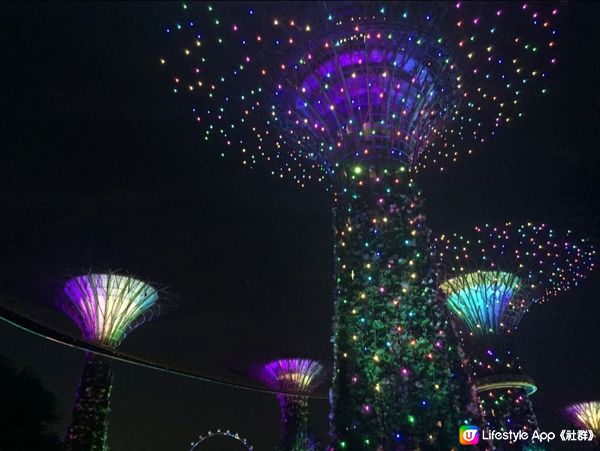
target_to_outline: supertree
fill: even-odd
[[[284,392],[277,395],[279,401],[281,413],[281,429],[280,450],[285,451],[313,451],[317,449],[313,439],[310,435],[308,429],[308,395],[312,393],[324,379],[323,364],[309,359],[295,359],[279,359],[255,368],[254,373],[265,385],[275,390],[280,390]]]
[[[555,63],[554,18],[558,11],[547,5],[431,2],[309,2],[250,3],[236,4],[183,4],[185,18],[166,29],[170,48],[160,62],[173,71],[169,75],[175,93],[185,95],[207,142],[215,137],[223,148],[241,149],[245,165],[254,166],[262,156],[277,177],[289,176],[302,186],[310,180],[325,180],[332,193],[335,238],[333,347],[334,365],[330,420],[333,447],[352,449],[439,449],[454,446],[461,418],[459,373],[460,361],[444,305],[435,296],[436,285],[420,195],[412,176],[429,161],[440,165],[482,142],[504,124],[521,115],[521,98],[530,87],[545,92],[546,68]]]
[[[440,286],[450,310],[454,315],[459,336],[468,361],[469,375],[479,395],[482,416],[488,429],[499,431],[529,431],[529,438],[538,426],[529,398],[537,389],[532,379],[524,374],[513,349],[514,333],[524,315],[534,303],[541,303],[575,285],[594,265],[592,260],[595,252],[587,241],[573,239],[570,232],[561,237],[546,225],[525,224],[520,226],[507,223],[500,227],[485,226],[475,227],[470,235],[442,235],[433,242],[440,262],[441,282]],[[532,442],[513,446],[531,446]]]
[[[70,316],[80,329],[84,338],[91,343],[103,347],[116,348],[129,332],[158,313],[158,293],[152,286],[134,278],[109,272],[104,274],[92,273],[79,276],[67,281],[64,287],[65,296],[62,303],[63,310]],[[109,359],[87,351],[85,356],[84,369],[77,392],[71,422],[65,440],[65,450],[70,451],[102,451],[107,449],[108,419],[110,408],[110,397],[112,386],[112,365]]]
[[[571,405],[566,408],[565,411],[566,416],[575,424],[582,429],[590,431],[593,433],[593,445],[594,449],[600,449],[600,401],[592,401],[588,402],[583,402]]]

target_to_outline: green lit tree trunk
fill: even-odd
[[[330,420],[334,449],[365,450],[449,450],[458,441],[460,382],[458,371],[460,360],[444,305],[436,295],[434,269],[429,244],[429,230],[426,226],[418,194],[404,169],[370,169],[356,167],[342,175],[334,200],[335,253],[334,374]]]
[[[72,421],[65,440],[65,451],[103,451],[108,450],[107,438],[108,432],[108,417],[110,409],[110,397],[112,386],[112,376],[111,363],[107,358],[87,352],[85,359],[84,367],[73,410]]]
[[[308,429],[308,398],[303,396],[298,396],[280,395],[279,398],[281,413],[281,419],[282,435],[280,447],[281,451],[312,451],[316,449],[312,439],[309,434]]]

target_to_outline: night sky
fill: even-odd
[[[0,5],[2,44],[2,111],[0,198],[0,302],[58,329],[77,336],[77,329],[54,308],[62,280],[92,268],[124,269],[165,289],[165,307],[163,317],[138,329],[123,342],[123,351],[233,381],[248,381],[243,373],[251,364],[278,357],[301,356],[329,360],[333,285],[331,204],[321,184],[298,189],[293,182],[274,178],[258,164],[254,170],[245,169],[235,152],[221,159],[218,144],[205,144],[186,106],[172,92],[159,66],[164,27],[178,18],[178,3],[21,3]],[[473,154],[448,167],[444,174],[434,171],[420,175],[429,225],[435,233],[468,231],[473,224],[535,221],[548,223],[558,230],[571,229],[600,243],[600,212],[597,189],[600,178],[600,7],[590,3],[571,3],[561,8],[560,64],[546,97],[529,99],[525,117]],[[277,403],[274,396],[194,381],[116,362],[109,444],[114,451],[184,451],[198,434],[218,427],[231,429],[248,438],[257,450],[273,449],[279,432]],[[599,271],[579,286],[546,304],[533,307],[520,325],[517,348],[523,367],[540,386],[532,400],[542,429],[558,431],[568,425],[560,416],[560,408],[573,401],[600,397]],[[63,421],[55,427],[63,436],[83,363],[83,353],[39,338],[0,322],[0,353],[34,369],[60,400]],[[313,428],[321,440],[327,437],[327,402],[319,399],[311,401]],[[216,441],[202,449],[238,450],[232,442]]]

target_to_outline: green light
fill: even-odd
[[[362,167],[359,166],[355,166],[354,169],[354,173],[358,175],[362,173]]]
[[[408,422],[412,425],[414,425],[416,421],[414,416],[412,415],[408,415]]]
[[[515,295],[522,284],[520,279],[513,274],[499,271],[476,271],[447,280],[439,286],[447,296],[447,305],[473,333],[477,335],[498,333],[504,328],[505,315],[513,312],[517,306],[518,299]]]
[[[65,285],[64,291],[70,302],[66,304],[66,311],[75,321],[81,329],[85,339],[89,341],[111,347],[117,347],[128,332],[145,319],[146,312],[150,313],[158,300],[158,294],[154,288],[143,282],[130,277],[108,273],[106,274],[87,274],[69,280]]]

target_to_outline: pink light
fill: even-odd
[[[260,368],[257,372],[257,376],[269,387],[280,390],[293,391],[299,391],[307,393],[313,392],[323,379],[323,365],[319,362],[308,359],[280,359],[268,363]]]

